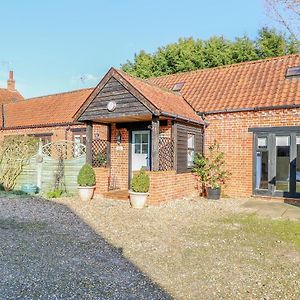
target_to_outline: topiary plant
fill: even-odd
[[[132,179],[131,185],[131,189],[133,192],[142,193],[147,193],[149,190],[150,183],[149,176],[146,174],[144,169],[142,168],[139,172],[139,173],[134,175]]]
[[[77,180],[79,186],[94,186],[96,183],[96,178],[95,173],[91,165],[89,164],[84,164],[81,169],[78,175]]]

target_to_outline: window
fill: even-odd
[[[187,164],[188,168],[190,168],[194,166],[195,147],[195,135],[193,134],[188,133],[187,140]]]
[[[149,134],[147,133],[135,133],[134,136],[134,153],[137,154],[148,154],[149,142]]]
[[[82,128],[78,128],[80,129],[74,129],[72,130],[73,132],[74,152],[74,157],[76,157],[80,156],[81,153],[80,144],[82,144],[86,145],[86,129]]]
[[[297,67],[291,67],[287,69],[286,76],[287,77],[300,76],[300,66],[295,66]]]
[[[300,198],[300,126],[291,126],[287,127],[282,127],[264,128],[261,132],[259,127],[258,129],[252,131],[255,133],[255,146],[253,155],[254,159],[253,189],[255,194],[275,196],[283,197]]]
[[[73,132],[73,142],[76,143],[80,143],[86,145],[86,129],[83,129],[79,128],[81,129],[76,129],[72,130]]]
[[[177,92],[178,92],[183,88],[184,84],[184,82],[180,82],[178,83],[177,83],[173,86],[172,91]]]
[[[266,190],[268,189],[268,180],[269,158],[267,148],[268,150],[268,138],[265,136],[258,136],[257,139],[256,160],[256,176],[255,189]]]
[[[45,145],[51,142],[52,137],[52,133],[43,133],[39,134],[33,134],[33,136],[37,138],[41,141],[42,145]]]
[[[290,169],[290,137],[288,136],[276,136],[276,190],[283,191],[289,191]]]

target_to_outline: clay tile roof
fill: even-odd
[[[122,71],[118,70],[116,71],[136,89],[153,105],[159,110],[163,113],[167,113],[171,115],[177,116],[179,118],[189,119],[195,122],[199,123],[203,123],[202,119],[198,116],[194,110],[182,96],[169,90],[165,88],[162,88],[149,82],[139,79],[133,77]]]
[[[15,103],[9,103],[4,106],[5,126],[6,128],[13,127],[21,127],[45,125],[68,123],[74,122],[73,115],[84,102],[91,92],[92,92],[93,88],[88,88],[74,91],[50,95],[28,99]],[[2,119],[1,115],[0,119]]]
[[[5,104],[10,102],[14,102],[24,100],[23,96],[16,90],[12,91],[4,88],[0,88],[0,104]]]
[[[249,62],[214,68],[188,72],[148,79],[150,82],[167,89],[172,89],[175,84],[181,82],[185,82],[180,92],[196,111],[201,112],[208,112],[228,110],[235,110],[257,108],[292,105],[300,105],[300,77],[288,78],[285,77],[286,72],[289,67],[300,66],[300,54],[291,55],[262,60]]]

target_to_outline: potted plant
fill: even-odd
[[[216,200],[220,199],[221,191],[221,186],[225,184],[226,179],[228,178],[230,174],[225,168],[225,163],[224,152],[221,152],[219,145],[215,140],[211,146],[209,146],[207,155],[205,156],[201,154],[196,154],[194,162],[195,164],[193,171],[198,177],[198,178],[202,192],[202,194],[206,194],[208,199],[212,199]]]
[[[80,170],[80,171],[77,178],[78,186],[78,190],[80,198],[84,201],[88,201],[92,199],[95,187],[96,182],[96,178],[95,173],[91,165],[89,164],[84,164]]]
[[[130,199],[130,203],[133,208],[143,208],[147,200],[150,183],[149,180],[149,176],[146,174],[144,169],[142,168],[139,172],[133,176],[131,183],[131,190],[129,191]]]

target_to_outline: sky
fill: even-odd
[[[247,33],[252,39],[256,36],[258,29],[270,22],[264,11],[263,0],[197,0],[105,0],[8,0],[0,0],[0,87],[5,87],[9,69],[14,71],[17,89],[27,98],[94,86],[108,70],[112,66],[119,68],[121,64],[133,59],[134,55],[143,49],[148,52],[153,52],[160,46],[177,41],[179,37],[191,37],[205,39],[215,35],[223,35],[230,40]]]

